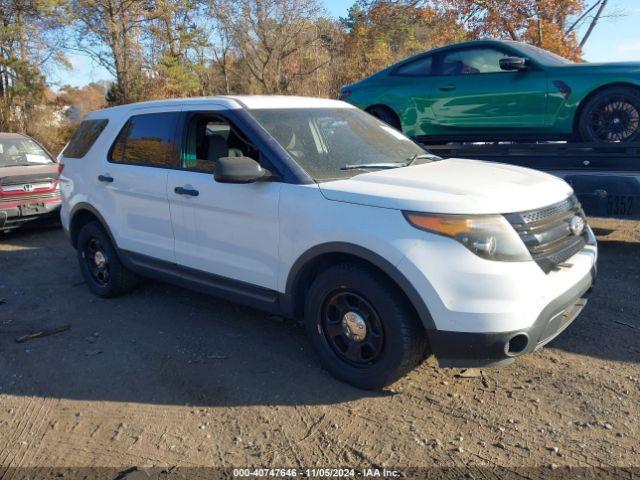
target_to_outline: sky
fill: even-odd
[[[610,0],[607,11],[609,15],[614,14],[612,18],[607,18],[597,26],[584,48],[584,60],[591,62],[640,61],[640,0]],[[69,54],[68,57],[73,68],[70,70],[58,68],[53,70],[48,76],[49,83],[55,88],[67,84],[74,86],[82,86],[94,81],[111,79],[110,74],[102,67],[93,62],[90,58],[77,54]],[[324,0],[325,7],[330,15],[336,18],[346,16],[348,8],[353,2],[349,0]]]

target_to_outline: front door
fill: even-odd
[[[184,111],[184,131],[182,137],[181,169],[170,172],[167,187],[175,238],[176,261],[179,265],[227,279],[235,280],[273,290],[277,289],[278,259],[278,206],[281,182],[261,182],[246,184],[217,183],[213,176],[214,163],[221,157],[248,156],[261,162],[261,153],[235,124],[227,118],[224,111],[203,111],[199,105],[200,111]]]
[[[499,128],[503,131],[513,128],[532,128],[544,126],[545,120],[547,93],[547,76],[544,71],[532,65],[529,69],[522,71],[502,71],[498,60],[509,55],[506,51],[502,51],[492,47],[483,46],[450,50],[441,54],[438,61],[434,100],[432,106],[437,124],[441,126],[455,127],[478,130]]]

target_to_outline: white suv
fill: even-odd
[[[582,308],[595,276],[597,242],[571,189],[564,181],[537,171],[500,164],[434,157],[397,131],[368,114],[340,101],[298,97],[238,96],[163,101],[126,105],[89,114],[61,157],[62,223],[78,253],[80,268],[92,292],[108,298],[131,291],[140,276],[154,277],[289,317],[304,319],[310,339],[326,368],[335,376],[361,388],[380,388],[396,380],[432,352],[443,367],[500,366],[549,342],[572,322]]]

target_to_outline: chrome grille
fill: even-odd
[[[577,235],[573,234],[570,227],[571,220],[577,216],[584,220],[585,216],[580,204],[574,195],[564,200],[549,206],[534,210],[518,213],[506,214],[505,218],[511,223],[530,252],[532,257],[545,273],[547,273],[574,255],[585,246],[588,234],[586,226],[581,234]]]
[[[520,213],[522,223],[526,224],[538,222],[547,218],[569,210],[575,206],[576,200],[575,196],[572,196],[563,201],[553,205],[536,210]]]

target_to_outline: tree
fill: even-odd
[[[467,33],[457,24],[455,16],[449,12],[427,5],[402,4],[391,2],[370,2],[359,0],[350,9],[347,17],[340,20],[347,30],[344,56],[348,59],[346,84],[370,74],[411,55],[450,43],[466,39]]]
[[[161,97],[190,96],[203,93],[199,71],[204,65],[205,59],[197,56],[197,52],[208,45],[207,36],[196,20],[206,14],[205,2],[201,0],[154,0],[151,5],[147,14],[149,22],[145,31],[149,45],[147,49],[148,54],[147,63],[150,69],[156,74],[155,79],[158,87],[154,89]]]
[[[60,34],[64,26],[64,16],[62,10],[63,0],[1,0],[0,5],[0,129],[4,131],[24,131],[29,132],[36,126],[34,121],[48,106],[47,90],[44,72],[52,62],[66,63],[62,48],[63,44]]]
[[[597,0],[588,7],[583,0],[440,0],[439,5],[446,10],[456,14],[458,20],[470,33],[473,37],[495,37],[527,42],[558,54],[573,60],[580,60],[584,46],[607,6],[607,0]],[[582,40],[578,42],[577,33],[583,24],[590,19],[591,22]],[[593,10],[597,10],[595,16],[589,17]]]
[[[116,103],[127,103],[143,98],[142,86],[144,81],[141,39],[142,28],[149,20],[151,3],[146,0],[70,0],[70,15],[74,18],[75,36],[75,49],[89,56],[111,73],[116,80],[111,95],[111,100]]]
[[[599,21],[603,16],[603,15],[608,3],[608,0],[598,0],[581,15],[574,23],[571,28],[574,29],[580,25],[582,21],[586,20],[591,12],[597,8],[595,15],[592,17],[587,29],[587,30],[579,44],[580,48],[583,48]]]
[[[227,27],[234,48],[238,54],[239,60],[251,80],[256,84],[256,90],[261,93],[288,93],[298,79],[311,75],[329,63],[330,57],[310,55],[318,48],[322,49],[327,37],[322,30],[323,24],[318,21],[323,11],[317,0],[211,0],[211,10],[219,23]]]

